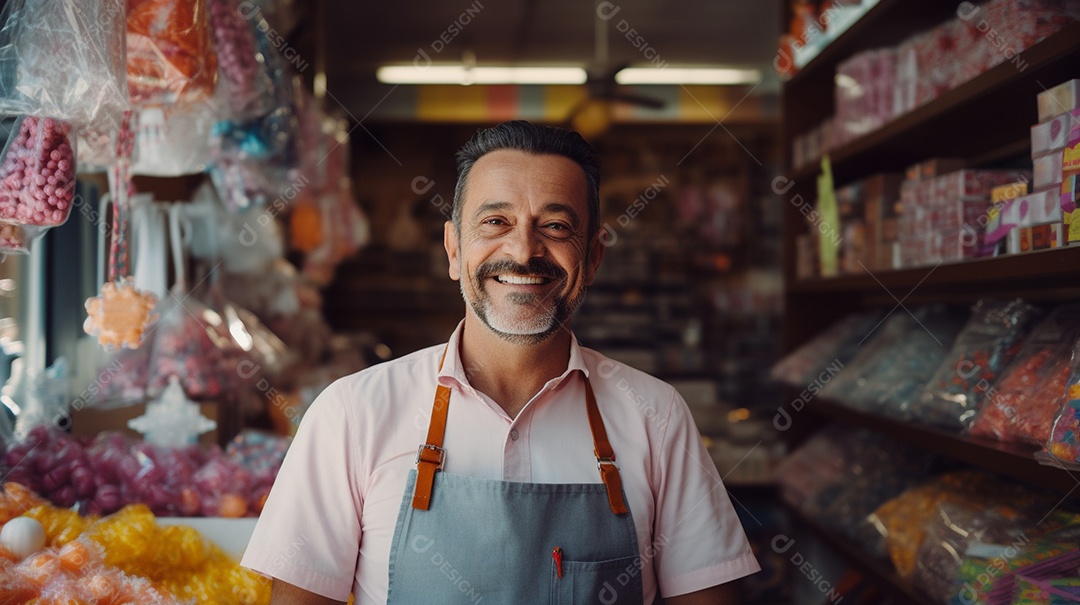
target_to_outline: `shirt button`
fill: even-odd
[[[513,441],[517,441],[519,437],[519,433],[517,429],[512,429],[510,433],[510,436]]]

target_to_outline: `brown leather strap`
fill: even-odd
[[[615,463],[615,454],[608,440],[604,424],[597,405],[591,385],[586,377],[585,382],[587,415],[594,443],[594,453],[596,457],[601,478],[606,488],[610,507],[614,514],[624,514],[628,512],[623,497],[621,479],[618,468]]]
[[[417,455],[417,476],[412,504],[413,509],[428,510],[433,489],[434,477],[437,471],[441,470],[445,459],[445,452],[443,444],[448,415],[448,410],[451,392],[449,388],[443,385],[438,385],[433,405],[426,442],[419,447]],[[444,348],[443,356],[439,364],[439,370],[441,371],[446,352]]]

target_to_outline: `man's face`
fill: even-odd
[[[536,155],[516,150],[500,150],[486,154],[474,163],[467,179],[461,217],[460,234],[449,221],[445,227],[444,242],[450,261],[450,277],[461,282],[461,291],[470,311],[493,332],[510,341],[525,344],[539,343],[567,324],[574,310],[582,302],[586,286],[591,284],[604,250],[598,238],[587,239],[589,213],[586,179],[583,169],[570,159],[555,155]]]

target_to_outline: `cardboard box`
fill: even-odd
[[[1041,156],[1053,151],[1061,149],[1067,144],[1070,131],[1080,122],[1080,109],[1076,109],[1069,112],[1063,113],[1031,127],[1031,151],[1032,157]]]
[[[1039,157],[1033,158],[1033,178],[1032,185],[1034,190],[1038,190],[1053,186],[1059,186],[1063,179],[1062,170],[1064,149],[1060,149]]]
[[[1039,121],[1044,121],[1062,113],[1069,112],[1077,108],[1080,100],[1080,79],[1072,79],[1038,94],[1037,99]]]

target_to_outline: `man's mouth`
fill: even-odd
[[[500,283],[514,285],[544,285],[550,283],[553,279],[542,276],[522,275],[506,274],[494,275],[493,278]]]

